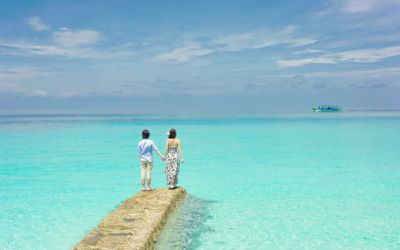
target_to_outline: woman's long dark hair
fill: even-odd
[[[176,137],[176,130],[174,129],[170,129],[168,138],[171,139],[175,139]]]

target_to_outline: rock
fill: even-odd
[[[153,191],[144,192],[140,192],[131,198],[122,203],[119,207],[104,218],[97,228],[92,231],[85,237],[73,248],[74,250],[115,249],[153,249],[158,236],[166,222],[169,215],[174,211],[176,207],[185,196],[187,192],[182,188],[178,188],[173,190],[163,189],[157,189]]]

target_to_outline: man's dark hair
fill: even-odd
[[[149,130],[145,129],[142,131],[142,138],[144,139],[148,139],[150,135],[150,134]]]

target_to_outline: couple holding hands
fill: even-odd
[[[150,135],[150,131],[146,129],[142,131],[142,140],[138,144],[138,153],[140,161],[141,171],[141,179],[142,191],[151,191],[151,179],[153,160],[152,158],[153,154],[153,150],[156,151],[163,161],[165,161],[165,172],[168,186],[170,190],[175,189],[178,181],[178,176],[180,164],[181,161],[184,162],[184,158],[182,152],[181,144],[180,140],[176,138],[176,129],[170,129],[168,133],[168,140],[167,138],[164,154],[160,152],[153,141],[149,139]]]

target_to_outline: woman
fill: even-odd
[[[182,152],[181,144],[180,140],[176,138],[176,131],[175,129],[171,129],[168,133],[168,138],[166,144],[164,155],[164,156],[166,160],[166,166],[165,171],[167,179],[167,183],[169,187],[170,190],[176,188],[176,187],[178,180],[178,176],[180,164],[180,161],[184,162],[184,158]]]

